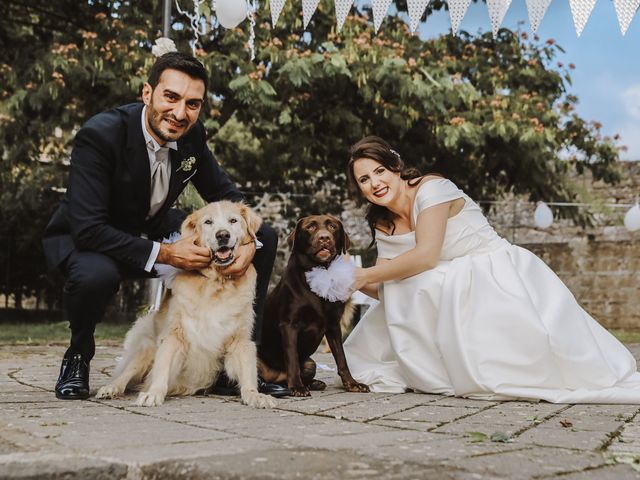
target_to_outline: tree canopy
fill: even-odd
[[[277,25],[272,28],[268,9],[262,3],[256,17],[255,39],[257,58],[252,62],[246,47],[249,37],[248,21],[229,31],[209,22],[195,53],[211,73],[209,98],[202,117],[219,160],[244,190],[255,192],[289,192],[301,194],[300,211],[335,210],[346,197],[344,170],[350,145],[365,135],[376,134],[388,140],[409,164],[450,177],[473,197],[490,201],[508,193],[528,195],[532,200],[571,201],[578,195],[568,178],[569,171],[590,169],[596,178],[615,182],[617,150],[614,140],[601,137],[598,124],[581,118],[575,111],[577,98],[570,93],[570,68],[557,63],[558,45],[503,28],[495,40],[488,34],[447,36],[426,40],[410,33],[402,17],[390,16],[376,35],[367,10],[351,12],[341,32],[336,31],[333,2],[321,2],[305,33],[299,5],[288,1]],[[63,193],[73,135],[85,120],[102,110],[137,100],[152,61],[151,46],[160,33],[162,3],[157,0],[122,1],[106,0],[78,1],[4,0],[0,8],[0,271],[11,271],[12,285],[40,289],[45,281],[39,242],[44,226]],[[187,19],[174,11],[172,36],[181,50],[188,50],[191,33]],[[583,222],[589,220],[577,211],[564,210]],[[446,7],[437,1],[429,9]],[[4,291],[13,289],[4,282]]]

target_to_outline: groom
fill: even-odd
[[[163,244],[156,241],[179,229],[185,213],[170,208],[188,182],[192,182],[202,197],[209,202],[221,200],[242,201],[244,197],[217,162],[207,146],[204,128],[198,118],[206,96],[208,76],[202,64],[190,55],[174,52],[160,56],[152,67],[142,93],[143,103],[130,104],[98,114],[87,121],[75,136],[67,194],[46,228],[43,244],[49,268],[59,268],[65,278],[64,292],[65,308],[71,331],[70,346],[64,356],[55,391],[59,399],[86,399],[89,395],[89,364],[95,353],[94,329],[104,314],[108,301],[117,291],[123,278],[150,278],[156,275],[155,265],[162,264],[192,270],[206,267],[211,261],[209,249],[195,245],[193,238],[184,238],[173,244]],[[255,307],[256,313],[255,338],[260,338],[263,305],[276,252],[277,235],[264,223],[257,234],[262,246],[257,249],[254,243],[239,247],[236,261],[223,271],[224,276],[241,276],[252,262],[258,273]],[[260,383],[260,391],[277,395],[288,394],[287,390],[275,385]]]

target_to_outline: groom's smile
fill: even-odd
[[[162,74],[155,88],[146,83],[143,89],[143,100],[147,107],[147,117],[146,121],[150,134],[161,144],[177,140],[186,134],[196,123],[204,100],[205,88],[202,80],[191,77],[185,73],[177,70],[167,69]]]

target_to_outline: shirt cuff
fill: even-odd
[[[160,243],[154,241],[153,244],[152,250],[149,257],[144,269],[145,271],[150,272],[152,271],[154,265],[157,258],[159,254],[160,248]]]

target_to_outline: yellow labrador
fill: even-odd
[[[128,388],[137,387],[142,390],[135,404],[141,406],[157,406],[163,403],[167,395],[191,395],[210,386],[223,367],[231,379],[239,381],[242,403],[259,408],[270,408],[276,405],[272,397],[257,392],[256,348],[251,339],[254,319],[253,305],[257,273],[252,265],[242,277],[229,279],[219,274],[219,270],[232,262],[238,246],[253,240],[262,220],[246,205],[225,201],[210,204],[190,215],[182,225],[182,237],[196,233],[196,243],[211,249],[213,262],[208,268],[198,271],[181,271],[175,278],[171,292],[166,294],[159,309],[138,320],[126,335],[123,358],[119,363],[112,382],[98,390],[96,398],[115,398]]]

